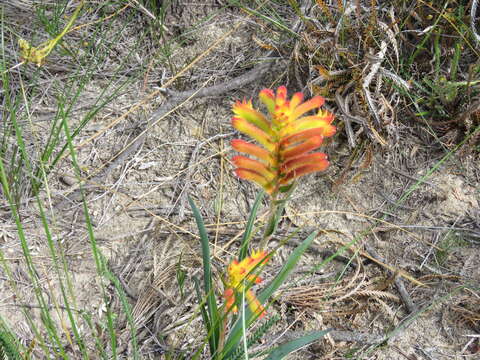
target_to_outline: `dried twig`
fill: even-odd
[[[396,276],[394,282],[396,286],[402,300],[410,313],[414,313],[418,311],[418,308],[413,301],[407,291],[404,285],[403,281],[400,277]],[[385,261],[372,247],[365,243],[365,248],[369,255],[374,258],[383,263],[385,263]]]
[[[346,105],[340,93],[342,88],[339,88],[335,94],[335,100],[338,107],[344,116],[344,120],[346,132],[349,144],[351,148],[355,148],[356,144],[355,142],[355,138],[351,123],[352,121],[364,125],[366,128],[366,121],[351,115],[346,108]]]
[[[333,340],[340,341],[353,342],[363,344],[371,345],[378,344],[382,342],[384,338],[382,335],[374,335],[370,333],[351,331],[338,330],[332,329],[328,334]],[[300,337],[306,334],[306,332],[300,331],[288,331],[283,334],[282,339],[286,341],[292,340]],[[271,337],[277,339],[280,334],[277,334]]]
[[[475,24],[477,9],[478,4],[478,0],[474,0],[472,1],[470,17],[471,25],[471,29],[474,36],[478,43],[479,41],[480,43],[480,35],[477,33]]]
[[[378,112],[371,96],[369,89],[371,83],[374,77],[376,76],[380,69],[385,57],[387,48],[387,44],[385,41],[381,41],[380,50],[375,56],[369,55],[370,62],[367,66],[371,65],[370,70],[367,76],[366,75],[362,84],[362,88],[368,105],[370,109],[373,114],[378,126],[382,125],[381,124],[381,120],[378,114]]]

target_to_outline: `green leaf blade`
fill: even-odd
[[[204,288],[207,299],[208,317],[205,323],[208,332],[210,349],[211,353],[215,359],[218,355],[218,348],[220,332],[221,320],[218,312],[218,308],[216,302],[214,289],[212,283],[212,277],[210,259],[209,240],[203,219],[198,209],[192,199],[188,197],[189,202],[198,228],[201,242],[204,277]]]
[[[300,245],[298,245],[289,257],[278,274],[267,287],[266,289],[261,292],[258,296],[258,298],[262,304],[265,303],[282,284],[294,269],[300,258],[303,254],[308,248],[316,237],[318,233],[317,231],[313,231]]]
[[[271,351],[269,355],[265,360],[278,360],[282,359],[289,354],[305,346],[310,344],[315,341],[324,336],[332,329],[328,329],[326,330],[318,331],[314,331],[308,334],[301,337],[288,342],[277,347],[272,351]]]
[[[248,219],[244,234],[243,235],[240,248],[239,256],[238,260],[240,261],[244,259],[247,255],[248,246],[250,242],[252,234],[253,227],[260,204],[264,197],[265,194],[262,190],[257,196],[254,203]]]

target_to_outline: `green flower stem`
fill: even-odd
[[[278,192],[274,192],[271,199],[269,211],[268,220],[265,226],[264,231],[262,238],[260,242],[260,250],[267,250],[268,243],[274,232],[277,226],[279,220],[277,214],[278,210],[278,206],[277,197]]]
[[[218,347],[217,351],[220,355],[223,351],[223,347],[224,349],[226,331],[228,323],[228,311],[227,313],[225,306],[224,309],[222,316],[222,324],[220,329],[220,333]]]
[[[265,226],[263,236],[260,242],[260,250],[267,250],[267,246],[270,239],[273,235],[277,228],[285,208],[286,204],[290,199],[294,191],[296,186],[296,182],[292,182],[287,188],[282,188],[280,184],[277,184],[275,190],[271,195],[270,206],[268,220]],[[281,198],[279,199],[279,194],[281,194]]]

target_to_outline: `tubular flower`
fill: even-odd
[[[236,305],[235,294],[245,292],[245,296],[251,311],[260,318],[265,315],[265,309],[250,288],[251,284],[258,284],[263,280],[255,273],[258,272],[258,267],[263,266],[268,260],[268,253],[264,251],[253,252],[250,257],[247,257],[241,261],[233,260],[228,267],[227,272],[228,278],[226,284],[226,290],[224,291],[224,295],[226,303],[226,310],[227,312],[231,310],[235,313],[237,313],[238,309]]]
[[[232,147],[239,152],[254,157],[254,159],[243,156],[236,156],[232,159],[236,167],[235,171],[238,177],[255,182],[271,195],[275,194],[283,187],[288,185],[298,177],[314,172],[324,170],[330,165],[325,153],[311,153],[322,145],[323,139],[334,135],[336,128],[331,124],[334,118],[333,114],[320,108],[324,103],[324,99],[318,95],[303,103],[303,93],[295,93],[289,101],[287,97],[287,90],[285,86],[280,86],[275,93],[270,89],[263,89],[259,94],[259,99],[266,107],[268,111],[268,116],[254,109],[251,101],[237,101],[233,106],[234,116],[231,121],[234,128],[247,135],[262,146],[242,140],[236,139],[231,142]],[[319,108],[315,115],[306,115],[309,111]]]

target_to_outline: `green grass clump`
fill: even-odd
[[[18,343],[14,336],[5,328],[0,330],[0,360],[20,360],[23,358],[21,355],[19,350],[20,348]]]

